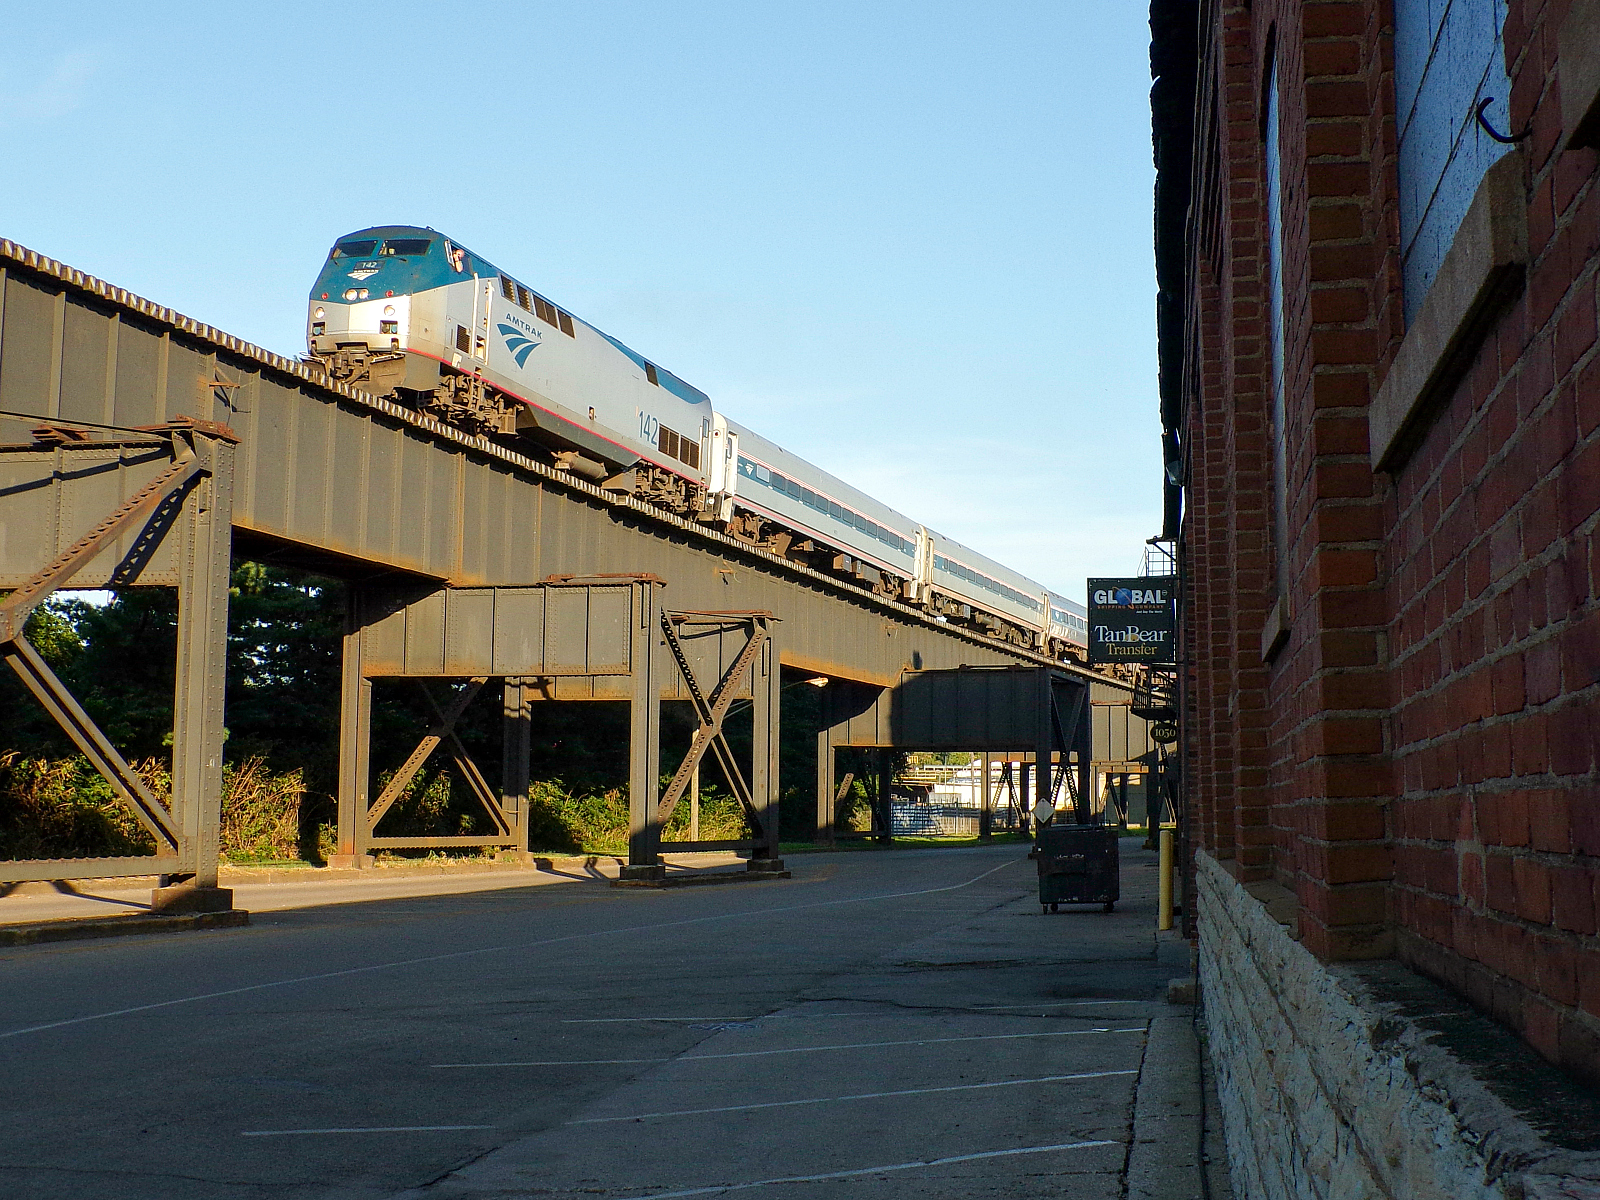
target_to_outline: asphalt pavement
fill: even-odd
[[[791,880],[659,891],[620,890],[584,878],[537,886],[518,876],[422,894],[302,896],[256,912],[248,928],[19,947],[0,953],[0,1196],[84,1200],[303,1198],[654,1197],[747,1194],[781,1200],[817,1197],[1201,1197],[1201,1089],[1188,1009],[1165,1004],[1166,981],[1182,972],[1186,946],[1154,938],[1154,857],[1123,841],[1123,903],[1110,915],[1093,905],[1042,915],[1024,846],[793,855]]]

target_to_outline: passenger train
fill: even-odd
[[[1061,658],[1085,658],[1088,616],[1081,605],[904,516],[717,412],[707,395],[462,246],[427,227],[381,226],[350,233],[335,243],[311,293],[307,322],[308,359],[333,377],[486,436],[513,438],[559,468],[723,529],[740,539],[922,608],[940,619]]]

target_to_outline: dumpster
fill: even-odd
[[[1040,903],[1044,912],[1056,912],[1060,904],[1101,904],[1110,913],[1119,897],[1119,856],[1118,831],[1115,826],[1058,824],[1050,823],[1037,828],[1032,854],[1038,870]]]

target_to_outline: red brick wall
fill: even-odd
[[[1600,369],[1595,342],[1600,257],[1600,185],[1594,152],[1556,153],[1561,132],[1553,47],[1565,0],[1513,0],[1505,32],[1515,128],[1525,128],[1531,258],[1525,290],[1495,326],[1418,449],[1392,476],[1371,471],[1365,414],[1404,333],[1400,309],[1390,9],[1380,0],[1260,1],[1204,7],[1191,233],[1186,408],[1189,468],[1183,551],[1190,586],[1183,620],[1191,835],[1245,879],[1272,877],[1298,896],[1302,940],[1324,959],[1398,955],[1516,1028],[1547,1057],[1600,1078],[1600,791],[1595,784],[1600,709]],[[1288,546],[1271,545],[1271,457],[1261,98],[1269,47],[1278,57],[1285,248]],[[1291,636],[1269,665],[1261,661],[1261,626],[1275,595],[1276,556],[1282,556]]]
[[[1401,957],[1453,986],[1520,1032],[1547,1057],[1600,1077],[1600,945],[1595,941],[1600,884],[1600,803],[1595,774],[1600,638],[1594,531],[1600,502],[1600,367],[1595,351],[1600,199],[1594,151],[1555,153],[1561,132],[1553,57],[1554,31],[1566,5],[1512,2],[1505,31],[1514,129],[1532,128],[1525,148],[1529,205],[1530,262],[1525,290],[1497,326],[1419,450],[1391,482],[1387,502],[1391,672],[1394,678],[1393,759],[1402,789],[1392,812],[1395,853],[1393,904]]]

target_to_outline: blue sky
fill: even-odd
[[[0,126],[12,175],[0,201],[0,234],[280,353],[301,351],[306,292],[334,237],[371,223],[421,223],[444,231],[709,393],[730,415],[916,518],[1079,600],[1086,574],[1132,574],[1159,519],[1146,12],[1140,3],[716,3],[394,3],[382,4],[69,4],[25,6],[8,17],[11,69],[0,82]]]

